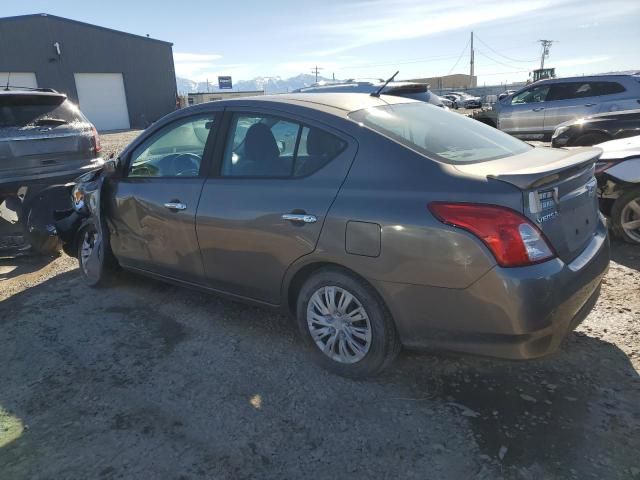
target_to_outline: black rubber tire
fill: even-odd
[[[96,226],[91,222],[78,231],[75,244],[76,244],[77,255],[80,272],[86,284],[91,287],[103,287],[109,285],[113,279],[113,275],[118,265],[111,251],[109,244],[107,231],[105,226],[102,227],[103,235],[103,240],[99,245],[100,252],[99,255],[100,260],[97,273],[94,277],[87,275],[83,267],[82,250],[84,237],[87,232],[96,231]]]
[[[573,142],[572,146],[591,146],[611,140],[612,139],[603,134],[593,133],[587,133],[579,137]]]
[[[640,188],[635,188],[627,191],[615,200],[611,209],[611,228],[615,236],[631,244],[640,245],[639,241],[629,236],[624,230],[621,225],[622,221],[622,212],[625,206],[633,200],[640,201]]]
[[[301,335],[310,350],[315,360],[324,368],[338,375],[355,379],[362,379],[376,375],[393,362],[401,349],[401,344],[392,318],[390,313],[377,293],[372,287],[346,270],[336,267],[325,267],[314,272],[304,283],[298,294],[296,313],[296,320]],[[320,287],[333,285],[343,288],[353,295],[362,305],[366,311],[371,324],[372,334],[372,342],[369,350],[363,359],[353,364],[340,363],[326,356],[318,347],[313,340],[307,326],[306,313],[308,303],[311,297]]]

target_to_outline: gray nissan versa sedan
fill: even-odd
[[[74,208],[56,226],[79,258],[81,271],[89,285],[99,284],[115,264],[132,271],[274,307],[284,307],[296,318],[301,334],[321,363],[336,373],[357,378],[373,374],[388,365],[402,346],[413,348],[433,347],[517,359],[532,358],[552,352],[593,307],[609,260],[608,234],[598,211],[594,165],[599,149],[537,149],[486,125],[425,103],[398,97],[335,93],[278,95],[207,103],[174,112],[152,126],[105,167],[101,176],[88,175],[73,189]]]

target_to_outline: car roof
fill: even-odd
[[[616,79],[626,78],[640,80],[640,75],[636,74],[598,74],[600,75],[578,76],[570,77],[552,78],[542,79],[538,81],[531,84],[531,85],[536,84],[537,85],[547,83],[553,83],[574,82],[578,81],[582,82],[591,81],[601,81],[605,80],[609,78],[618,78]]]
[[[386,95],[375,97],[367,93],[333,93],[316,93],[312,95],[305,93],[280,94],[237,98],[221,100],[196,105],[187,108],[195,110],[199,108],[207,109],[201,105],[209,105],[214,104],[224,106],[264,106],[276,104],[301,106],[311,109],[328,112],[340,116],[344,116],[351,112],[373,107],[407,103],[422,103],[409,98]]]
[[[17,95],[32,96],[45,96],[62,97],[66,98],[66,95],[57,91],[52,89],[48,89],[40,88],[38,89],[22,87],[14,87],[10,86],[8,87],[0,88],[0,95],[9,95],[13,96]]]

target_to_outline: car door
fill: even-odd
[[[205,177],[219,117],[218,113],[213,112],[183,117],[161,127],[149,135],[134,148],[124,161],[123,177],[112,183],[108,216],[112,224],[111,242],[112,250],[123,266],[140,269],[167,277],[193,282],[201,282],[204,276],[195,227],[195,213]]]
[[[498,128],[508,133],[521,138],[528,139],[537,139],[542,138],[543,134],[544,120],[544,102],[549,91],[549,84],[531,86],[510,98],[505,99],[504,103],[501,103],[498,112]]]
[[[554,83],[551,87],[545,103],[544,130],[547,135],[552,134],[560,123],[573,120],[597,113],[599,110],[599,98],[593,82],[585,81],[578,82],[566,82]]]
[[[279,304],[282,280],[287,269],[294,261],[314,250],[326,215],[346,176],[356,152],[355,141],[335,129],[287,115],[274,115],[266,110],[237,109],[225,113],[228,130],[225,143],[217,150],[218,164],[205,182],[197,215],[197,231],[208,285],[212,288],[272,304]]]

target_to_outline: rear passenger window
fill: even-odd
[[[320,169],[339,154],[346,146],[345,142],[323,130],[274,116],[247,114],[234,114],[222,166],[222,177],[283,178],[300,177],[309,175]]]
[[[621,93],[626,91],[624,86],[616,82],[594,82],[593,84],[596,95],[607,95]]]
[[[310,175],[321,168],[343,151],[346,146],[345,142],[335,136],[315,127],[308,127],[304,126],[302,132],[299,147],[296,157],[294,176],[299,177]]]
[[[568,82],[566,83],[562,83],[552,84],[550,90],[547,100],[549,101],[558,100],[563,100],[579,98],[591,97],[596,95],[592,83],[588,82]]]

